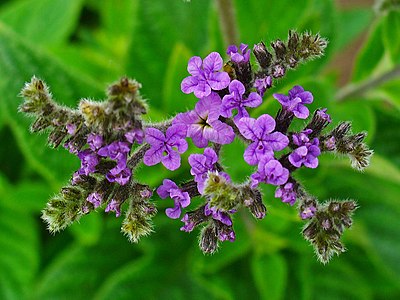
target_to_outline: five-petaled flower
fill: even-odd
[[[245,87],[241,82],[237,80],[233,80],[229,85],[229,94],[224,96],[222,100],[221,115],[228,118],[232,116],[232,111],[237,108],[237,114],[234,118],[235,123],[236,122],[243,117],[249,117],[249,115],[245,108],[246,107],[258,107],[262,103],[262,99],[260,95],[255,92],[251,92],[245,100],[243,96],[245,93]]]
[[[279,151],[285,148],[289,143],[288,138],[283,134],[279,132],[273,132],[276,124],[274,119],[266,113],[257,119],[249,118],[243,118],[238,121],[237,126],[241,134],[247,139],[253,141],[247,148],[244,153],[244,158],[247,163],[251,165],[256,165],[265,156],[271,159],[274,155],[274,151]]]
[[[230,144],[234,139],[235,135],[233,129],[228,125],[219,120],[221,105],[221,100],[217,93],[212,92],[209,96],[203,98],[197,102],[194,110],[184,113],[178,114],[173,121],[173,124],[186,126],[187,130],[187,136],[192,138],[193,142],[197,147],[202,148],[206,147],[209,141],[220,144]]]
[[[181,209],[187,207],[190,203],[190,197],[188,192],[183,192],[176,184],[176,183],[168,179],[164,179],[162,185],[157,188],[157,194],[163,199],[169,197],[174,200],[174,208],[166,208],[166,214],[169,218],[176,219],[180,217],[181,213]]]
[[[273,97],[279,101],[283,107],[285,109],[292,112],[296,117],[302,119],[306,119],[309,115],[309,109],[303,104],[309,104],[313,102],[313,96],[310,91],[305,91],[303,87],[299,86],[294,86],[289,92],[289,96],[284,95],[275,93]]]
[[[155,128],[147,128],[145,132],[145,138],[146,142],[150,144],[151,148],[148,150],[146,152],[143,159],[144,164],[151,166],[157,164],[161,162],[167,169],[171,170],[175,170],[180,167],[181,161],[180,154],[184,153],[187,149],[188,145],[185,139],[186,133],[186,126],[177,124],[179,125],[174,125],[168,128],[165,135],[159,130]]]
[[[187,94],[194,92],[194,95],[199,99],[210,95],[213,90],[221,90],[225,88],[230,84],[230,78],[227,72],[219,72],[223,66],[223,62],[222,58],[218,52],[212,52],[202,61],[201,57],[195,56],[189,60],[187,69],[191,76],[186,77],[181,84],[181,91]]]

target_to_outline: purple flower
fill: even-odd
[[[207,146],[209,141],[221,144],[230,144],[234,139],[235,135],[232,128],[226,124],[218,120],[220,114],[221,100],[217,93],[211,93],[210,95],[198,101],[193,111],[178,114],[173,121],[173,124],[185,125],[187,129],[187,136],[192,138],[195,145],[200,148],[203,148]]]
[[[101,156],[108,157],[113,160],[116,160],[119,164],[119,162],[123,162],[125,165],[128,154],[130,151],[130,146],[127,142],[115,141],[110,144],[106,146],[99,149],[97,153]]]
[[[77,153],[77,155],[81,161],[81,167],[78,171],[79,176],[80,175],[85,174],[83,175],[88,175],[96,171],[96,166],[97,166],[99,162],[99,158],[97,154],[90,149],[86,149]]]
[[[77,127],[75,124],[69,123],[67,124],[66,125],[67,133],[71,135],[74,135],[76,133]]]
[[[183,223],[184,221],[184,226],[183,226],[179,229],[182,231],[188,232],[191,232],[197,224],[196,223],[194,219],[190,217],[190,216],[187,212],[181,220]]]
[[[171,170],[175,170],[180,167],[181,159],[179,154],[183,153],[188,149],[188,145],[185,139],[186,133],[186,126],[177,124],[179,125],[174,125],[168,128],[165,135],[159,130],[155,128],[147,128],[145,137],[146,141],[151,145],[150,149],[146,151],[143,160],[144,164],[151,166],[157,164],[161,162],[167,169]]]
[[[231,226],[224,226],[219,230],[218,235],[218,239],[221,241],[225,241],[229,240],[230,242],[234,242],[236,238],[235,233],[232,228]]]
[[[284,185],[280,185],[282,186],[278,187],[275,193],[275,198],[281,198],[282,202],[287,203],[289,203],[291,206],[294,205],[295,201],[296,201],[297,195],[294,189],[294,184],[290,182],[288,182]]]
[[[121,215],[120,206],[121,204],[117,201],[114,199],[112,199],[107,206],[105,210],[105,212],[115,211],[114,212],[116,213],[116,217],[119,217]]]
[[[93,133],[90,133],[87,138],[87,142],[91,150],[94,151],[98,150],[103,144],[103,139],[101,135]]]
[[[243,118],[238,121],[237,126],[240,132],[244,137],[253,141],[247,148],[244,153],[244,158],[247,163],[251,165],[255,165],[265,156],[272,158],[274,154],[273,151],[279,151],[285,148],[289,143],[288,138],[283,134],[279,132],[272,132],[275,128],[275,120],[267,114],[264,114],[257,119],[249,118]]]
[[[308,205],[304,208],[302,209],[300,213],[300,217],[303,219],[308,219],[314,216],[316,211],[316,207],[314,205],[310,204],[311,205]]]
[[[169,197],[174,200],[174,208],[166,208],[166,214],[169,218],[176,219],[180,217],[181,213],[181,209],[187,207],[190,203],[190,197],[188,193],[183,191],[172,181],[168,179],[164,179],[162,184],[157,190],[157,194],[163,199]]]
[[[310,92],[306,91],[300,86],[294,86],[289,92],[289,96],[281,94],[273,94],[273,97],[279,101],[283,107],[289,111],[293,112],[296,117],[302,119],[306,119],[309,115],[309,109],[303,104],[309,104],[313,102],[313,96]]]
[[[324,108],[322,109],[317,109],[316,113],[319,118],[329,123],[333,122],[332,121],[330,115],[326,113],[327,109],[328,108]]]
[[[214,207],[210,207],[209,203],[208,202],[204,208],[204,212],[205,216],[212,216],[213,219],[219,221],[224,224],[228,226],[230,226],[232,225],[232,221],[228,213],[226,212],[221,211]],[[228,212],[231,213],[237,212],[234,210],[232,210]]]
[[[117,166],[111,169],[106,175],[107,180],[110,182],[116,182],[121,185],[124,185],[128,183],[130,179],[132,172],[131,174],[131,169],[127,167],[122,167],[119,165],[117,165]]]
[[[94,208],[96,208],[100,206],[102,202],[103,198],[102,194],[101,194],[97,192],[94,192],[90,194],[89,195],[87,198],[87,201],[93,204]]]
[[[197,182],[198,191],[202,194],[204,190],[206,181],[208,177],[208,173],[217,171],[216,164],[218,160],[218,156],[212,148],[204,148],[204,154],[191,154],[188,159],[191,168],[190,172],[194,177],[195,182]],[[219,172],[220,175],[224,177],[227,181],[230,181],[229,175],[223,172]]]
[[[212,90],[221,90],[225,88],[229,85],[230,79],[228,73],[224,72],[217,72],[222,68],[223,64],[223,60],[219,53],[215,52],[211,52],[203,61],[200,57],[196,56],[192,57],[189,61],[187,69],[192,76],[187,77],[183,80],[181,84],[181,91],[187,94],[194,92],[195,96],[199,99],[210,95]]]
[[[298,146],[303,146],[308,144],[309,142],[309,140],[308,135],[312,133],[312,131],[311,129],[307,129],[305,130],[301,131],[303,132],[293,134],[292,137],[293,143]]]
[[[269,184],[277,185],[282,185],[286,183],[289,177],[289,171],[281,165],[280,161],[273,159],[269,159],[268,157],[264,157],[259,163],[257,172],[251,175],[251,187],[253,188],[257,187],[260,182],[263,182]]]
[[[248,49],[248,45],[241,43],[240,48],[240,49],[235,45],[231,45],[227,48],[227,52],[226,53],[230,56],[231,60],[232,61],[236,63],[245,63],[249,62],[250,56],[250,49]],[[242,53],[239,53],[239,49],[240,51]]]
[[[125,132],[125,137],[127,141],[131,144],[135,143],[134,142],[135,140],[138,144],[142,144],[142,143],[144,139],[144,135],[145,137],[143,130],[142,130],[138,128],[134,128],[136,129],[131,130],[126,133]]]
[[[251,92],[247,98],[248,99],[242,99],[245,92],[245,87],[241,82],[237,80],[233,80],[229,85],[229,90],[230,94],[224,96],[222,100],[221,115],[228,118],[232,116],[233,109],[237,109],[237,114],[234,118],[235,121],[237,121],[243,117],[249,117],[248,113],[244,107],[257,107],[262,103],[262,99],[259,94],[255,92]]]
[[[318,157],[321,152],[319,148],[319,142],[318,138],[314,138],[312,142],[309,142],[307,137],[307,140],[297,140],[293,139],[294,143],[302,146],[295,149],[289,156],[289,160],[292,165],[298,168],[303,165],[309,168],[316,168],[318,165]]]
[[[254,86],[261,97],[263,97],[263,96],[267,89],[271,87],[272,85],[272,80],[271,76],[267,76],[265,77],[256,79],[254,83]]]

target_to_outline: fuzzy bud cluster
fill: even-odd
[[[170,219],[179,219],[183,222],[182,231],[189,232],[200,229],[199,247],[205,253],[215,253],[222,241],[235,242],[234,218],[237,211],[245,208],[255,219],[262,219],[268,214],[259,185],[266,184],[276,186],[275,197],[292,206],[297,203],[300,218],[308,222],[303,232],[305,238],[313,244],[321,261],[325,262],[345,249],[339,240],[344,229],[351,226],[351,214],[357,206],[352,201],[319,203],[316,197],[306,194],[294,174],[300,168],[318,168],[319,156],[326,152],[346,154],[351,158],[353,167],[360,169],[367,167],[372,153],[363,141],[365,133],[350,134],[350,123],[344,122],[329,132],[323,133],[332,121],[325,108],[316,109],[311,116],[307,105],[315,101],[313,93],[296,84],[285,94],[272,94],[281,106],[275,116],[265,113],[254,118],[250,114],[251,110],[262,105],[264,96],[277,80],[300,63],[321,56],[327,43],[318,35],[290,31],[287,41],[273,41],[269,50],[263,42],[253,46],[252,52],[247,44],[230,45],[226,52],[229,59],[225,64],[219,53],[213,52],[203,59],[196,55],[189,60],[187,68],[190,75],[182,80],[181,89],[184,94],[193,94],[198,100],[191,110],[179,113],[168,121],[152,124],[143,121],[141,116],[149,111],[139,92],[140,84],[125,77],[108,88],[106,101],[99,102],[83,99],[76,110],[59,106],[53,101],[46,85],[35,77],[24,88],[21,93],[25,100],[19,109],[37,118],[31,127],[33,131],[49,130],[49,142],[55,147],[61,144],[80,159],[82,165],[73,175],[69,184],[47,204],[42,216],[52,233],[63,229],[82,216],[98,209],[115,213],[117,218],[125,211],[121,230],[132,243],[153,232],[151,220],[157,212],[155,204],[151,199],[154,189],[160,198],[170,202],[165,212]],[[224,146],[231,143],[236,139],[241,140],[246,146],[242,159],[255,169],[246,181],[238,183],[233,181],[221,162]],[[141,163],[148,167],[160,164],[172,172],[184,165],[190,167],[191,180],[179,183],[166,178],[160,178],[161,185],[153,188],[135,179],[135,170]],[[182,161],[181,155],[189,149],[188,138],[198,150],[190,155],[187,161]],[[291,131],[291,126],[298,118],[306,124],[300,131]],[[250,64],[252,53],[259,64]]]

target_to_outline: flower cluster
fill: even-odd
[[[109,87],[106,101],[100,102],[82,100],[75,111],[58,105],[53,101],[46,85],[35,77],[24,88],[21,93],[25,100],[19,110],[37,117],[31,131],[50,130],[49,143],[56,148],[61,143],[81,160],[81,166],[73,175],[69,184],[50,200],[42,215],[52,233],[61,230],[82,216],[100,208],[119,217],[124,210],[125,215],[121,230],[133,243],[153,231],[151,220],[156,213],[155,203],[151,199],[154,188],[135,179],[135,170],[141,163],[150,167],[161,163],[167,170],[174,171],[183,166],[190,169],[191,180],[179,184],[167,178],[160,178],[161,185],[155,189],[161,200],[169,198],[173,201],[165,211],[169,218],[183,221],[182,231],[189,232],[201,226],[199,246],[204,253],[214,253],[222,241],[235,241],[234,220],[235,212],[245,207],[256,219],[262,219],[268,214],[259,186],[267,183],[276,187],[275,197],[292,206],[297,203],[299,218],[307,222],[303,231],[305,238],[313,244],[320,260],[325,263],[335,254],[345,251],[340,239],[344,229],[351,226],[351,215],[357,206],[353,201],[332,201],[321,204],[316,197],[307,194],[294,173],[300,168],[317,168],[322,153],[331,152],[348,155],[354,167],[361,170],[368,166],[372,152],[363,141],[367,133],[350,134],[350,122],[343,122],[330,131],[324,132],[331,120],[326,108],[317,109],[305,126],[298,131],[290,131],[291,123],[297,119],[308,120],[310,113],[308,105],[316,101],[312,93],[297,84],[285,94],[271,94],[281,106],[275,116],[265,113],[251,118],[251,110],[263,104],[263,98],[276,81],[300,63],[322,55],[327,42],[318,35],[290,31],[288,41],[277,40],[271,43],[272,51],[262,42],[254,45],[253,52],[247,44],[230,45],[226,52],[228,60],[225,64],[220,53],[213,52],[204,58],[194,56],[189,61],[187,69],[190,75],[182,80],[181,89],[184,94],[193,94],[197,101],[192,110],[179,113],[168,121],[157,123],[146,123],[141,116],[147,113],[147,106],[139,93],[140,83],[124,78]],[[234,183],[221,162],[221,149],[236,139],[241,140],[246,146],[242,159],[255,169],[245,182]],[[190,154],[187,161],[180,157],[189,149],[188,138],[200,152]],[[251,52],[258,64],[251,65]],[[124,209],[123,203],[128,203],[128,208]]]

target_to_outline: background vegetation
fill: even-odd
[[[40,219],[40,212],[49,197],[57,192],[79,165],[79,160],[63,149],[53,150],[46,147],[46,136],[29,135],[30,120],[16,111],[21,100],[17,96],[24,83],[35,75],[48,82],[56,100],[74,107],[80,98],[103,99],[106,85],[125,75],[135,78],[143,84],[142,94],[149,99],[152,121],[194,106],[195,97],[180,92],[180,82],[186,75],[187,60],[194,55],[204,56],[214,50],[224,53],[226,48],[219,24],[221,13],[212,0],[152,0],[34,0],[2,1],[0,6],[0,299],[308,299],[400,299],[400,55],[400,11],[389,8],[379,11],[367,6],[341,7],[329,0],[279,1],[237,0],[233,2],[241,41],[251,45],[261,40],[286,39],[288,29],[317,31],[330,40],[326,55],[291,72],[274,87],[273,92],[285,92],[297,83],[314,92],[315,100],[313,108],[328,107],[335,124],[342,120],[352,120],[355,131],[368,130],[368,143],[375,152],[370,168],[362,174],[350,168],[348,159],[323,155],[318,170],[307,170],[297,174],[310,192],[321,198],[356,199],[360,206],[355,215],[355,225],[344,236],[348,251],[325,266],[318,263],[311,247],[300,235],[302,223],[294,210],[273,197],[273,187],[264,187],[265,199],[270,213],[264,220],[252,223],[238,216],[235,221],[238,241],[224,244],[215,256],[203,256],[197,246],[197,232],[189,234],[178,231],[182,222],[169,220],[163,213],[167,201],[156,200],[161,213],[155,218],[156,232],[136,245],[130,244],[119,232],[121,220],[100,212],[91,214],[61,233],[51,237]],[[244,147],[237,142],[224,150],[224,160],[234,178],[240,180],[249,174],[249,169],[241,159]],[[161,167],[143,168],[140,176],[155,187],[161,183],[161,175],[179,181],[189,176],[187,164],[177,172],[169,172]],[[258,113],[276,114],[276,107],[270,93]]]

